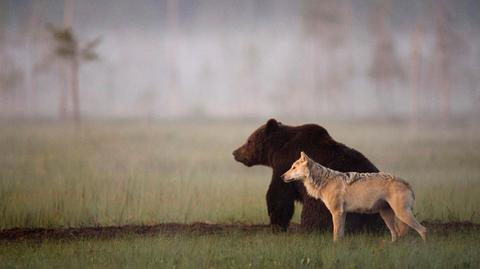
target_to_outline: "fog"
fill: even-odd
[[[43,0],[33,1],[0,0],[0,118],[73,119],[77,108],[79,117],[92,119],[101,118],[226,118],[296,117],[319,118],[373,118],[432,119],[450,120],[479,114],[480,93],[480,4],[477,0],[447,1],[370,1],[208,0],[109,0]],[[58,30],[71,29],[79,48],[87,48],[89,43],[97,56],[87,61],[81,54],[70,56],[60,55],[52,27]],[[78,86],[78,97],[76,101],[74,84]]]

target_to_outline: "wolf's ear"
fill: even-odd
[[[268,134],[274,131],[278,128],[279,124],[276,120],[272,118],[273,119],[269,119],[266,124],[266,133]]]
[[[304,160],[309,161],[310,159],[308,155],[302,151],[301,152],[301,156],[302,160]]]

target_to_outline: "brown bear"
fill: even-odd
[[[334,140],[329,134],[325,128],[314,124],[307,124],[299,126],[292,126],[284,125],[271,118],[267,123],[261,126],[251,134],[245,144],[241,146],[233,152],[235,160],[247,166],[261,165],[270,166],[273,170],[272,178],[266,196],[269,217],[273,229],[287,230],[294,211],[294,200],[303,203],[303,209],[301,213],[301,224],[306,230],[331,229],[331,217],[329,212],[322,202],[307,195],[304,185],[300,183],[285,183],[280,176],[287,171],[300,154],[301,150],[317,162],[329,168],[343,172],[378,172],[379,170],[360,152]],[[362,214],[348,213],[346,220],[346,227],[348,231],[359,230],[377,230],[384,225],[378,214]]]

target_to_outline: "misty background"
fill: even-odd
[[[73,119],[76,112],[84,118],[185,118],[196,117],[213,118],[292,117],[367,118],[438,119],[447,121],[456,118],[477,116],[480,111],[480,2],[475,0],[446,1],[387,0],[383,1],[243,0],[137,0],[40,0],[36,1],[0,0],[0,118]],[[71,48],[59,50],[72,35]],[[82,49],[92,49],[92,54],[82,54]]]

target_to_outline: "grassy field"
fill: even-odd
[[[451,235],[432,235],[428,244],[422,244],[417,237],[408,237],[395,244],[386,243],[387,236],[359,235],[346,237],[344,242],[333,245],[330,234],[272,234],[268,232],[253,234],[240,233],[207,235],[183,234],[172,236],[161,235],[153,237],[129,236],[108,240],[45,241],[40,243],[24,242],[14,242],[0,245],[0,264],[4,267],[57,268],[236,268],[477,268],[480,261],[480,233],[459,232]]]
[[[260,123],[228,123],[222,122],[184,123],[153,122],[149,123],[113,122],[85,123],[80,130],[68,125],[48,123],[20,124],[0,124],[0,229],[19,227],[73,227],[136,224],[153,224],[167,222],[250,223],[268,223],[264,198],[270,176],[270,169],[263,167],[246,168],[233,160],[231,153]],[[289,234],[275,235],[265,232],[254,234],[203,235],[183,234],[172,236],[143,237],[134,235],[110,240],[85,239],[72,241],[16,242],[0,243],[0,266],[50,267],[119,266],[136,267],[155,266],[178,267],[332,267],[372,267],[383,268],[426,267],[448,267],[473,268],[479,261],[480,240],[478,233],[459,231],[450,235],[432,235],[430,242],[424,246],[413,235],[396,245],[382,243],[389,235],[364,235],[352,236],[338,246],[332,246],[330,234]],[[416,214],[420,220],[480,222],[480,128],[466,125],[443,129],[433,125],[414,131],[403,125],[326,123],[326,127],[334,138],[361,151],[382,170],[398,174],[412,183],[417,197]],[[299,204],[294,221],[298,222]]]

